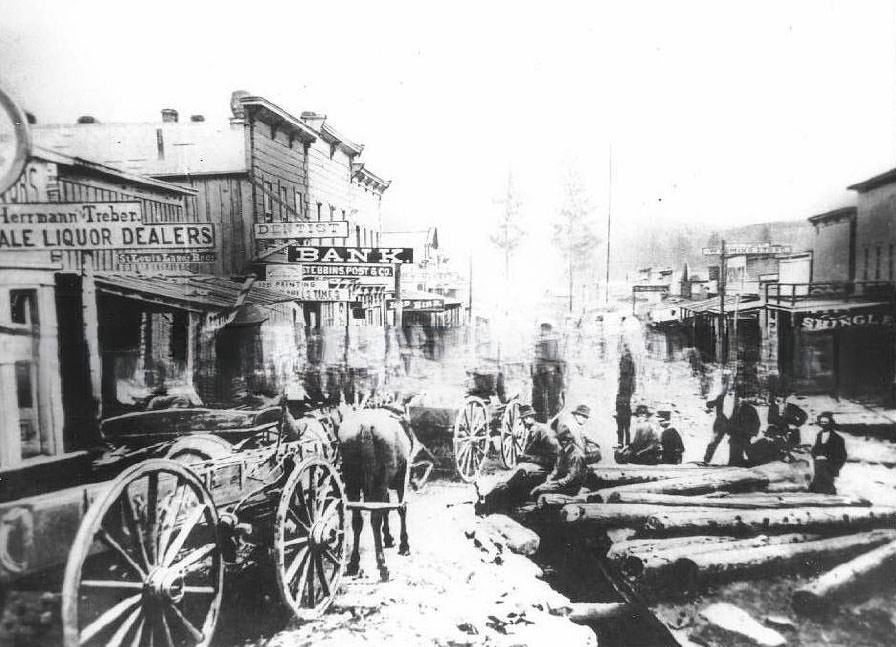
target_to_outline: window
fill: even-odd
[[[318,201],[317,206],[317,221],[321,221],[322,219],[322,203]]]
[[[295,209],[298,216],[304,217],[304,205],[303,194],[299,191],[295,191]]]
[[[25,290],[14,290],[10,290],[10,323],[29,326],[38,323],[37,319],[36,302],[36,290],[31,289]]]
[[[280,186],[279,190],[280,208],[281,220],[289,220],[288,201],[288,189],[284,186]]]
[[[14,366],[21,446],[21,458],[25,459],[45,453],[43,445],[38,423],[38,417],[35,401],[36,379],[34,362],[29,361],[15,361]]]
[[[894,274],[893,276],[894,266],[894,257],[893,259],[894,251],[894,245],[890,243],[888,251],[888,280],[893,282]]]
[[[273,193],[273,187],[271,182],[263,182],[263,207],[265,216],[273,216],[273,204],[271,196]],[[269,222],[272,218],[266,218]]]
[[[865,246],[864,251],[863,279],[867,281],[869,277],[869,248]]]
[[[361,230],[360,226],[356,226],[355,228],[356,238],[356,246],[359,247],[361,246]]]

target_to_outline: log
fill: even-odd
[[[764,489],[769,483],[768,477],[746,468],[735,469],[683,477],[652,482],[620,486],[613,488],[598,490],[595,494],[604,502],[615,502],[617,494],[632,492],[649,492],[662,494],[685,495],[699,495],[719,491],[752,491]]]
[[[655,580],[669,574],[678,561],[700,553],[733,551],[765,546],[799,543],[821,539],[822,536],[802,533],[791,533],[780,535],[762,535],[746,539],[729,539],[722,542],[706,542],[695,544],[673,544],[665,547],[662,542],[675,540],[660,540],[653,550],[629,555],[621,561],[621,570],[628,576]]]
[[[560,511],[560,520],[566,523],[579,523],[588,522],[598,525],[610,527],[625,527],[629,526],[638,527],[642,526],[644,522],[658,511],[658,506],[637,505],[621,506],[612,504],[592,503],[578,503],[563,506]]]
[[[619,602],[612,602],[608,603],[570,603],[569,608],[568,619],[579,624],[587,624],[600,621],[629,617],[636,613],[636,609],[627,603]]]
[[[773,493],[791,493],[808,492],[808,485],[797,483],[783,481],[781,482],[774,482],[769,484],[765,489],[766,492]]]
[[[808,567],[817,568],[822,564],[849,558],[896,539],[896,529],[879,529],[867,532],[791,544],[774,544],[736,550],[726,550],[699,552],[677,561],[670,572],[669,581],[686,589],[706,580],[725,579],[747,575],[777,575],[796,569]]]
[[[539,509],[546,509],[559,508],[567,504],[580,503],[588,503],[587,495],[580,494],[575,496],[552,493],[547,493],[539,496],[535,506]]]
[[[896,541],[891,541],[836,567],[795,591],[792,600],[793,608],[800,614],[817,614],[829,610],[831,602],[872,579],[877,574],[886,569],[890,571],[888,576],[891,580],[896,560]]]
[[[776,494],[756,493],[741,494],[719,493],[714,495],[683,496],[645,492],[629,492],[616,492],[613,499],[613,503],[642,504],[668,506],[694,506],[720,508],[755,509],[793,508],[800,507],[867,507],[872,504],[867,500],[855,497],[809,493],[780,493]]]
[[[540,538],[536,533],[504,515],[495,514],[484,517],[480,522],[485,531],[490,534],[493,541],[498,544],[503,544],[511,552],[527,556],[533,555],[539,548]]]
[[[587,480],[587,485],[596,489],[631,484],[653,482],[666,479],[705,473],[709,471],[715,472],[732,469],[724,466],[669,465],[655,466],[627,465],[623,466],[603,465],[596,464],[589,467],[591,472]]]
[[[736,537],[709,535],[702,536],[692,536],[667,538],[633,539],[618,541],[612,544],[607,553],[607,557],[613,560],[621,560],[630,555],[638,555],[650,553],[656,550],[667,549],[674,547],[693,546],[704,544],[714,544],[729,541],[734,541]]]
[[[642,531],[645,536],[658,536],[719,533],[741,535],[813,529],[825,530],[870,528],[886,526],[896,521],[896,507],[874,506],[864,507],[799,508],[763,510],[745,510],[710,508],[685,509],[661,512],[650,517],[645,523]]]

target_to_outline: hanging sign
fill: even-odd
[[[285,222],[255,223],[255,239],[266,239],[338,238],[346,238],[348,234],[348,221],[293,221]]]
[[[390,278],[394,278],[394,267],[391,265],[360,265],[338,264],[303,264],[301,265],[303,276],[311,277],[353,277],[362,278],[367,277]]]
[[[407,310],[423,310],[444,309],[444,300],[440,299],[402,299],[402,309]],[[395,300],[389,300],[387,306],[388,309],[393,310],[395,309]]]
[[[339,302],[345,302],[352,301],[350,287],[330,287],[329,283],[325,281],[321,282],[283,279],[270,280],[260,281],[255,284],[261,287],[276,290],[293,296],[297,299],[304,301]]]
[[[331,247],[293,246],[288,249],[288,258],[289,262],[314,263],[378,263],[389,264],[413,262],[413,248],[361,247]]]
[[[26,116],[23,112],[0,87],[0,195],[18,181],[24,169],[29,157],[31,149],[31,139]]]

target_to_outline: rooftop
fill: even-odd
[[[872,177],[868,179],[851,185],[846,188],[854,190],[860,193],[868,191],[877,187],[882,186],[896,182],[896,168]]]

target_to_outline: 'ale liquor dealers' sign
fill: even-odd
[[[357,263],[363,264],[378,263],[389,264],[413,262],[413,248],[359,247],[335,247],[291,246],[288,252],[288,258],[289,262],[310,263],[334,263],[338,264]]]
[[[150,224],[142,222],[141,202],[103,202],[99,203],[34,203],[0,204],[0,251],[100,249],[146,249],[213,248],[215,244],[213,224],[207,223]]]

